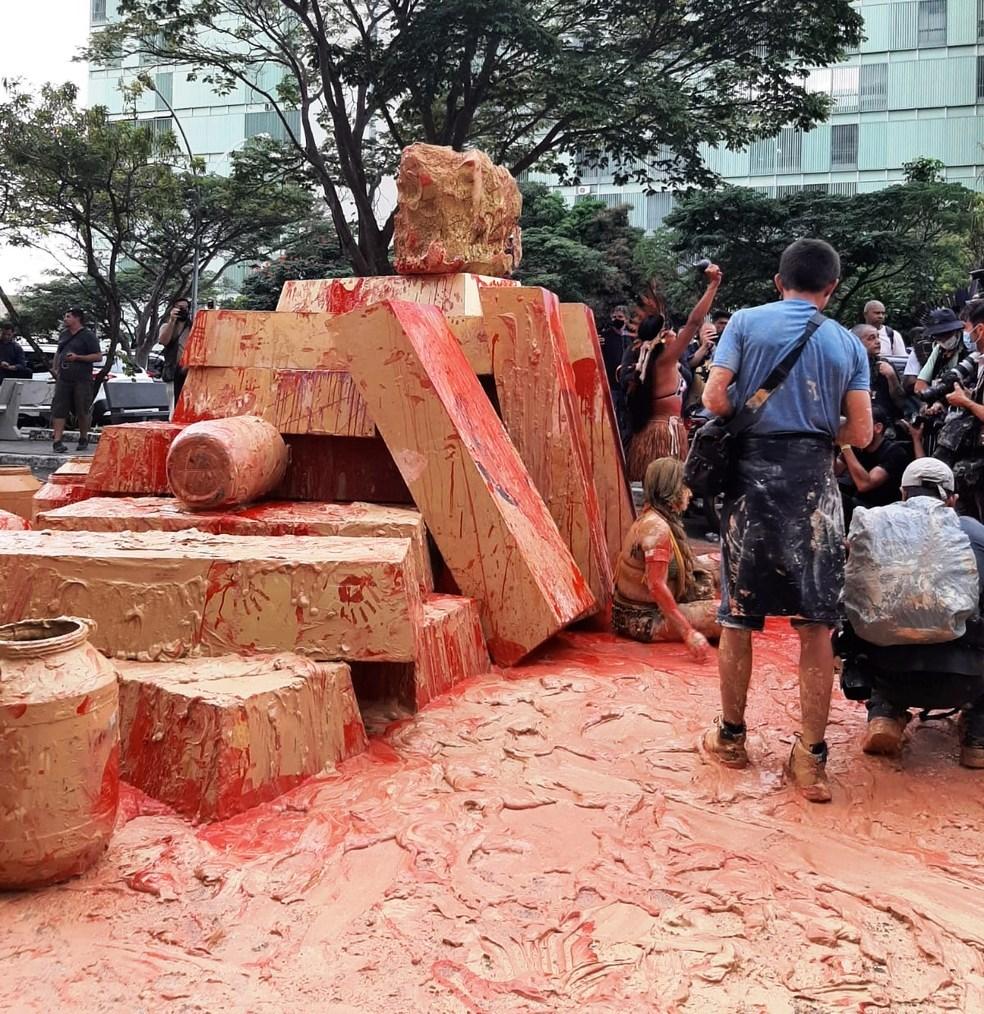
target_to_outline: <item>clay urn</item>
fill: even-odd
[[[32,619],[0,626],[0,751],[5,775],[0,780],[0,889],[19,889],[59,882],[83,872],[96,862],[107,847],[115,823],[119,790],[118,676],[111,664],[88,643],[93,622],[72,617]]]

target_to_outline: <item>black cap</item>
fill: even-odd
[[[946,308],[932,310],[928,316],[925,331],[925,335],[935,337],[959,331],[963,331],[964,327],[963,323],[952,309]]]

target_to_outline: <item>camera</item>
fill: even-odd
[[[868,675],[853,659],[844,658],[840,679],[842,691],[846,699],[853,701],[866,701],[871,698],[872,688],[872,681]]]
[[[186,309],[179,309],[176,315],[176,319],[180,321],[187,321],[189,318],[189,311]]]
[[[954,367],[942,374],[925,392],[915,394],[919,400],[928,405],[943,401],[954,389],[957,383],[966,388],[972,387],[977,378],[978,370],[978,356],[975,354],[963,359]]]

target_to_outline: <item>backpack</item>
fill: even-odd
[[[869,509],[858,507],[854,513],[848,538],[849,548],[843,597],[844,611],[858,636],[877,646],[944,643],[964,636],[967,620],[977,614],[979,594],[978,565],[969,539],[960,526],[956,513],[942,502],[931,497],[917,497],[912,500]]]

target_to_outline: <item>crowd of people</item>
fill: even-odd
[[[786,773],[807,800],[830,800],[825,733],[838,651],[846,694],[869,705],[865,753],[898,753],[911,708],[961,710],[961,764],[984,769],[984,621],[980,620],[984,568],[984,372],[976,366],[984,350],[984,300],[930,311],[921,327],[904,336],[887,324],[884,304],[872,299],[851,331],[822,313],[840,282],[837,252],[820,240],[800,240],[784,251],[776,278],[778,301],[730,313],[712,309],[722,278],[716,265],[706,266],[707,289],[678,332],[658,299],[648,295],[633,323],[625,307],[617,307],[601,335],[630,481],[642,484],[643,508],[625,541],[616,572],[612,627],[617,633],[644,642],[681,640],[699,662],[717,640],[722,712],[699,744],[704,757],[736,769],[747,766],[745,711],[753,664],[752,637],[771,615],[789,617],[799,637],[801,725]],[[721,502],[721,564],[695,555],[682,522],[691,497],[685,479],[689,430],[710,418],[733,419],[740,411],[751,419],[735,438]],[[845,603],[860,599],[869,611],[887,611],[873,636],[866,620],[846,617]],[[865,562],[865,575],[844,566],[853,541],[873,531],[885,533],[851,559]],[[896,598],[875,594],[877,609],[870,604],[873,574]],[[932,615],[925,630],[911,617],[914,609]],[[906,565],[918,549],[925,566]],[[954,603],[974,604],[960,613]]]

